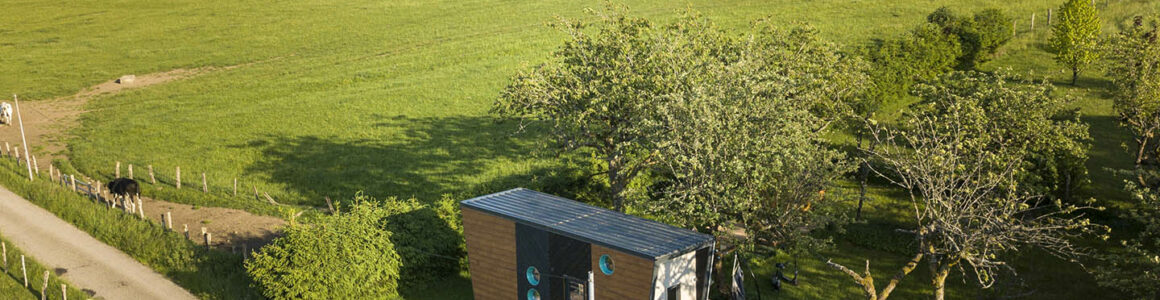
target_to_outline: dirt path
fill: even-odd
[[[93,293],[92,297],[108,299],[197,299],[192,294],[118,250],[99,241],[48,212],[0,186],[0,233],[29,255],[50,268],[58,269],[64,279]]]
[[[174,229],[181,232],[187,224],[191,240],[202,242],[200,234],[203,227],[212,234],[211,244],[216,248],[228,251],[243,251],[243,249],[255,249],[267,243],[278,234],[280,228],[286,224],[285,220],[275,217],[256,215],[240,210],[215,207],[194,207],[190,205],[161,201],[142,197],[143,208],[147,217],[157,223],[162,223],[161,218],[168,211],[172,216]]]

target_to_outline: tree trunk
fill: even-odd
[[[1073,73],[1073,77],[1071,83],[1071,85],[1076,86],[1079,72],[1078,68],[1074,68],[1072,69]]]
[[[608,166],[607,174],[609,178],[610,191],[609,189],[610,196],[614,209],[619,212],[624,212],[624,191],[627,185],[627,180],[622,177],[620,157],[613,157],[607,160]]]
[[[856,212],[855,220],[862,220],[861,214],[866,197],[867,179],[869,171],[868,168],[868,162],[865,161],[859,165],[859,174],[860,194]],[[857,144],[859,149],[861,149],[863,144],[863,139],[864,132],[859,130],[857,137]]]
[[[930,259],[930,265],[932,273],[932,286],[934,290],[934,300],[945,300],[945,281],[948,276],[951,269],[958,260],[946,260],[946,258]]]
[[[916,268],[924,256],[924,252],[919,252],[909,261],[904,266],[889,282],[887,286],[883,289],[881,293],[877,298],[879,300],[886,300],[890,295],[894,289],[901,281],[907,275]]]

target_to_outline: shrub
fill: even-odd
[[[462,237],[462,227],[458,223],[458,212],[452,199],[445,197],[443,201],[438,202],[433,206],[424,205],[414,199],[398,200],[391,198],[384,201],[383,208],[386,214],[383,222],[385,229],[393,233],[391,238],[401,259],[400,285],[408,289],[425,289],[428,283],[457,272],[461,269],[461,259],[466,251]]]
[[[957,38],[942,32],[941,28],[935,25],[925,24],[917,27],[906,35],[897,39],[876,41],[872,46],[864,49],[864,56],[873,64],[869,73],[875,84],[868,92],[871,99],[887,99],[900,97],[909,93],[911,87],[915,82],[933,78],[952,69],[961,53],[961,49]],[[875,109],[867,107],[858,110],[871,111]]]
[[[360,196],[340,214],[318,218],[316,223],[309,225],[297,225],[288,227],[284,235],[258,251],[244,266],[265,296],[274,299],[314,299],[397,298],[400,259],[391,240],[392,233],[384,229],[383,219],[389,214],[386,209]]]
[[[1012,19],[1006,16],[1000,9],[988,9],[978,12],[971,18],[962,17],[947,7],[941,7],[926,17],[929,22],[942,28],[944,33],[953,35],[958,38],[961,49],[957,68],[963,70],[974,70],[981,64],[989,60],[997,50],[1001,46],[1013,37],[1010,27]]]

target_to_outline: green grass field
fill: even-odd
[[[0,25],[0,92],[32,100],[60,97],[125,74],[143,74],[181,68],[242,66],[91,101],[69,144],[70,164],[86,174],[110,175],[115,161],[156,167],[161,181],[172,182],[172,168],[181,166],[186,186],[196,187],[195,174],[206,172],[215,191],[227,191],[233,177],[241,178],[243,189],[253,185],[284,203],[320,206],[324,196],[343,200],[360,189],[375,197],[396,196],[434,200],[445,193],[463,197],[521,186],[536,186],[561,165],[536,153],[544,137],[535,133],[512,136],[516,124],[498,122],[486,112],[512,74],[544,60],[566,36],[546,26],[558,16],[587,19],[584,8],[601,8],[600,2],[552,1],[350,1],[335,3],[314,0],[273,3],[266,1],[15,1],[6,3],[7,18]],[[1063,85],[1069,78],[1043,48],[1048,32],[1043,15],[1063,1],[899,0],[625,2],[634,14],[662,23],[689,7],[698,10],[723,27],[738,28],[766,15],[780,22],[807,22],[817,27],[825,37],[849,47],[877,38],[895,36],[921,22],[934,9],[945,4],[964,12],[998,7],[1020,20],[1020,35],[983,69],[1012,68],[1015,73],[1046,76]],[[1086,194],[1113,208],[1129,208],[1120,192],[1120,180],[1103,169],[1130,167],[1130,159],[1120,145],[1127,137],[1112,118],[1111,103],[1102,92],[1107,83],[1098,71],[1088,71],[1078,87],[1060,86],[1078,98],[1095,140],[1089,167],[1094,184]],[[868,223],[838,237],[838,248],[826,254],[851,267],[868,258],[877,278],[893,275],[905,258],[891,232],[907,210],[891,189],[876,188],[867,209]],[[1028,252],[1019,273],[1040,299],[1099,298],[1112,295],[1100,288],[1077,266]],[[858,298],[860,291],[844,275],[826,268],[820,259],[801,257],[803,285],[786,289],[777,298]],[[1153,1],[1117,0],[1102,10],[1110,33],[1131,14],[1160,9]],[[268,210],[206,198],[191,190],[166,194],[176,201],[244,208],[270,214]],[[922,267],[897,292],[902,299],[922,298],[928,291]],[[466,280],[457,276],[437,292],[440,298],[465,299]],[[988,295],[952,276],[950,294],[954,299]],[[1024,25],[1034,11],[1040,20],[1034,33]],[[754,264],[765,274],[772,264],[760,260]],[[433,294],[420,292],[409,297],[422,300]]]

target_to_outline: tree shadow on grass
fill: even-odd
[[[323,196],[336,200],[345,199],[360,190],[374,197],[395,196],[402,198],[416,197],[425,203],[434,200],[441,195],[450,193],[460,197],[469,192],[479,192],[480,186],[488,186],[488,190],[505,188],[487,183],[489,174],[511,174],[502,161],[531,159],[537,143],[543,139],[542,135],[535,132],[513,135],[519,127],[513,122],[496,122],[494,118],[483,116],[413,118],[385,116],[369,130],[367,136],[382,135],[390,138],[363,138],[355,139],[314,136],[282,137],[267,137],[268,142],[236,146],[261,148],[263,159],[246,169],[247,173],[268,176],[271,182],[284,184],[287,188],[308,199],[306,204],[324,205]]]

